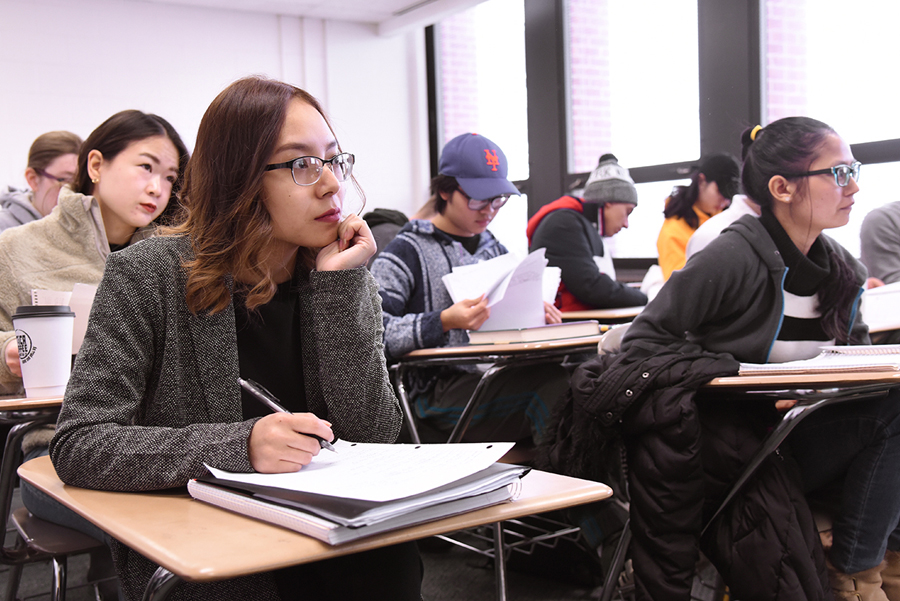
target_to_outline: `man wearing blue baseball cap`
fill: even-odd
[[[499,210],[519,190],[507,179],[508,165],[504,152],[489,139],[469,132],[451,139],[442,150],[438,175],[430,183],[435,215],[429,220],[412,219],[379,255],[372,266],[372,273],[379,284],[385,325],[385,351],[389,362],[417,349],[468,344],[467,330],[478,330],[490,314],[486,298],[467,299],[454,304],[441,279],[456,266],[469,265],[505,254],[508,250],[486,229]],[[492,380],[482,410],[474,418],[466,433],[465,440],[533,441],[542,435],[545,422],[549,417],[549,403],[556,400],[567,387],[567,373],[559,365],[509,370]],[[480,379],[481,373],[476,366],[456,366],[451,368],[418,370],[409,382],[417,416],[440,432],[449,433]],[[562,318],[554,307],[548,305],[548,323],[558,323]]]

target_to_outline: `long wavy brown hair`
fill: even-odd
[[[251,309],[268,302],[275,295],[276,283],[270,270],[265,267],[264,254],[272,236],[271,218],[262,201],[265,168],[273,152],[286,118],[289,103],[296,98],[315,108],[334,132],[318,101],[305,91],[285,83],[259,77],[247,77],[234,82],[215,98],[200,121],[196,145],[186,172],[182,200],[185,221],[168,232],[172,234],[189,234],[195,256],[184,264],[188,271],[186,298],[189,309],[195,314],[205,311],[216,313],[225,309],[232,301],[228,275],[236,273],[249,276],[256,284],[248,287],[246,305]],[[318,249],[300,248],[297,260],[300,269],[312,270]]]

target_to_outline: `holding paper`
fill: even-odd
[[[490,330],[537,327],[545,324],[544,300],[553,301],[544,297],[544,289],[555,290],[559,282],[559,269],[547,269],[547,261],[544,255],[544,249],[540,249],[521,260],[510,253],[478,264],[457,267],[449,274],[443,276],[443,281],[454,302],[486,295],[492,314],[478,330]]]
[[[489,139],[475,134],[464,134],[450,141],[441,152],[439,175],[432,180],[430,204],[435,212],[429,219],[412,219],[372,263],[372,273],[379,285],[384,319],[384,346],[388,361],[400,361],[412,351],[468,345],[471,333],[489,328],[529,327],[561,322],[561,315],[552,305],[544,306],[542,299],[546,262],[542,251],[522,259],[510,254],[487,228],[505,204],[519,202],[517,188],[505,178],[509,168],[503,151]],[[521,441],[540,433],[550,412],[549,404],[559,398],[567,386],[567,373],[559,364],[511,366],[490,377],[479,391],[479,406],[463,440]],[[483,365],[457,365],[406,370],[406,382],[419,419],[438,430],[425,440],[444,442],[481,381]],[[554,271],[548,294],[552,301],[558,284],[558,269]]]

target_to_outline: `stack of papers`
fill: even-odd
[[[189,493],[199,500],[292,529],[332,544],[336,544],[508,501],[518,493],[518,481],[529,469],[495,462],[512,447],[512,443],[487,443],[399,445],[353,443],[338,440],[335,453],[322,452],[298,472],[287,474],[232,473],[210,468],[212,476],[191,481],[188,486]]]

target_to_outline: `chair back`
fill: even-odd
[[[25,435],[33,429],[56,422],[56,412],[51,411],[35,412],[28,411],[16,412],[6,412],[0,421],[14,424],[7,435],[0,467],[0,511],[5,525],[13,527],[17,534],[13,541],[5,542],[0,550],[0,563],[11,566],[7,579],[5,598],[16,599],[23,564],[52,560],[53,564],[51,575],[52,581],[51,597],[53,601],[64,601],[66,582],[66,556],[79,554],[104,546],[104,543],[82,533],[35,517],[23,507],[12,511],[12,500],[17,479],[16,471],[22,460],[21,442]]]
[[[602,335],[598,347],[598,354],[603,354],[615,352],[619,350],[623,338],[630,324],[630,323],[616,325]]]

